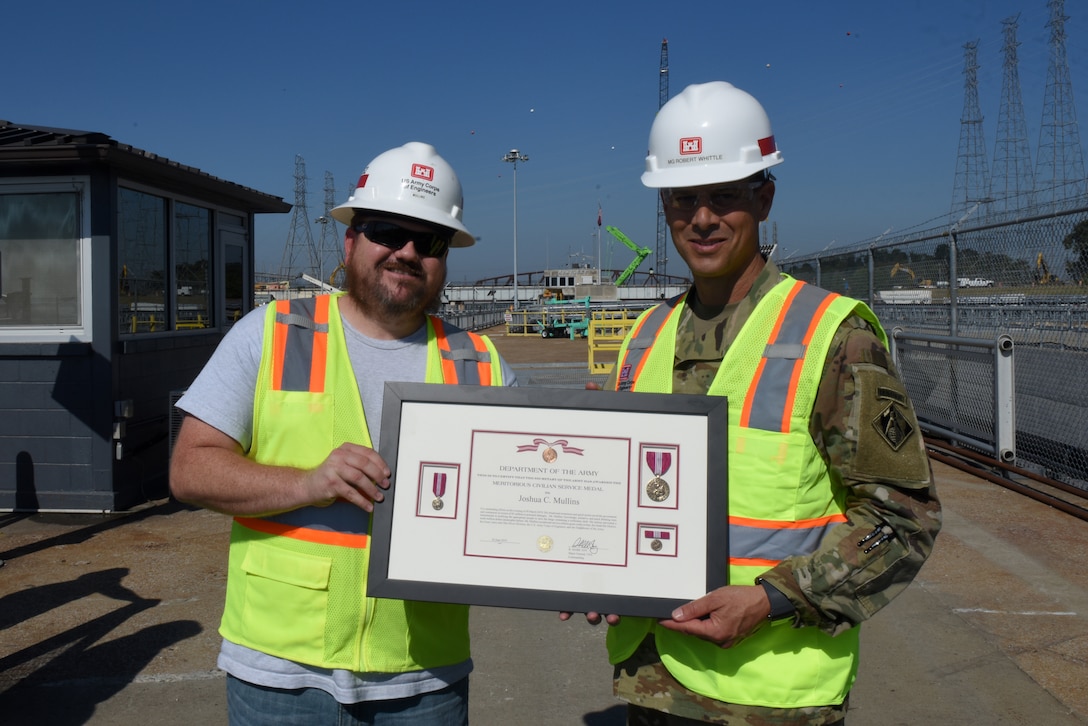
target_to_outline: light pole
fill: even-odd
[[[513,238],[514,248],[514,274],[513,278],[514,284],[514,310],[518,310],[519,305],[518,298],[517,244],[517,162],[526,162],[530,159],[527,155],[521,154],[517,149],[513,149],[502,157],[502,161],[513,163],[514,167],[513,182],[513,187],[514,211],[513,215],[514,223],[514,234]]]

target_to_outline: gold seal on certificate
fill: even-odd
[[[554,462],[557,457],[557,452],[550,445],[543,450],[542,454],[542,458],[545,462],[550,463]]]
[[[669,498],[670,492],[669,484],[665,480],[660,477],[655,477],[646,484],[646,494],[653,502],[662,502]]]
[[[553,543],[551,536],[543,535],[538,538],[537,543],[538,549],[542,552],[547,552],[551,550]]]

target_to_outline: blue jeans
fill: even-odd
[[[257,686],[227,675],[227,701],[230,726],[237,726],[400,726],[468,726],[468,677],[441,690],[401,699],[368,701],[352,704],[340,704],[327,692],[314,688],[287,690]]]

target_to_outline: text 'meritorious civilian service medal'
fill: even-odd
[[[670,496],[670,485],[661,477],[671,468],[672,456],[671,452],[662,452],[648,451],[646,455],[646,463],[655,476],[646,484],[646,494],[653,502],[662,502]]]

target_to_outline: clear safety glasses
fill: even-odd
[[[666,189],[663,195],[664,203],[670,208],[681,211],[692,211],[701,206],[708,206],[716,212],[724,212],[733,210],[752,199],[754,191],[762,186],[766,182],[760,181],[753,181],[719,186],[708,189],[702,188],[684,188]]]

